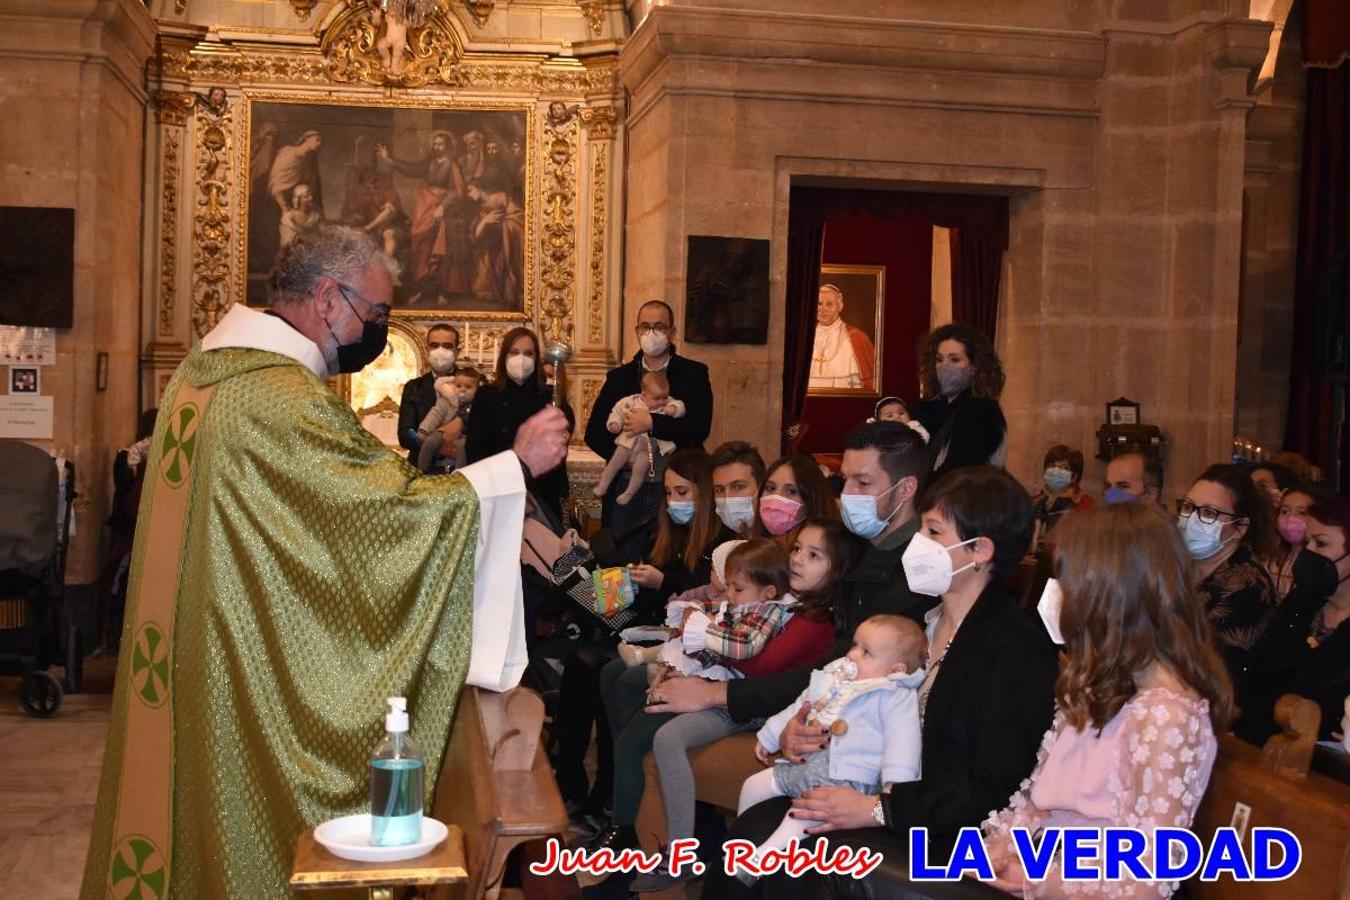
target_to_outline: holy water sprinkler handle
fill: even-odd
[[[554,365],[554,384],[552,404],[561,409],[562,403],[558,388],[561,382],[563,366],[570,358],[572,352],[569,346],[560,342],[553,342],[546,347],[545,354],[546,360]]]

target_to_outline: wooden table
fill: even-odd
[[[306,831],[298,840],[289,884],[292,891],[368,888],[370,900],[392,900],[394,888],[399,886],[453,884],[467,881],[468,875],[465,858],[463,833],[457,825],[449,825],[448,838],[429,854],[405,861],[386,863],[357,862],[343,859],[332,854],[315,840],[313,829]]]

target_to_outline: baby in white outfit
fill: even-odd
[[[659,371],[648,371],[641,378],[641,393],[627,396],[615,403],[607,420],[607,429],[617,435],[615,449],[593,491],[596,497],[604,496],[614,479],[626,468],[631,469],[627,486],[617,499],[618,504],[627,505],[645,482],[651,455],[650,435],[646,433],[636,435],[623,432],[623,422],[628,411],[640,405],[652,412],[676,418],[685,416],[686,408],[683,402],[669,396],[669,383],[664,373]],[[656,440],[662,455],[672,453],[676,448],[672,441]]]

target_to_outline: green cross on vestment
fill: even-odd
[[[109,894],[118,900],[157,900],[165,895],[167,884],[167,876],[164,856],[149,839],[139,835],[130,835],[119,841],[114,851],[109,876]]]
[[[132,686],[136,694],[150,707],[159,707],[167,697],[169,672],[168,645],[161,629],[152,622],[146,622],[137,634],[132,657]]]
[[[172,487],[177,487],[183,482],[192,463],[195,452],[197,428],[200,416],[196,404],[184,403],[174,410],[164,436],[160,465],[164,479]]]

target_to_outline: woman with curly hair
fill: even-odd
[[[1059,613],[1042,610],[1048,626],[1063,643],[1063,662],[1055,688],[1056,712],[1054,724],[1043,740],[1034,772],[1004,810],[990,815],[983,828],[1000,887],[1016,896],[1059,897],[1069,893],[1134,898],[1170,896],[1176,884],[1141,881],[1065,883],[1056,858],[1044,882],[1030,883],[1012,846],[1012,828],[1023,827],[1034,833],[1048,827],[1127,827],[1141,830],[1150,846],[1157,827],[1189,827],[1208,783],[1217,752],[1217,735],[1226,729],[1232,713],[1232,691],[1223,663],[1212,645],[1205,612],[1192,589],[1191,562],[1184,543],[1161,510],[1144,504],[1125,503],[1075,513],[1056,530],[1055,579],[1047,587],[1046,597],[1059,597]],[[1141,858],[1153,859],[1148,848]]]
[[[1177,504],[1178,524],[1193,561],[1191,573],[1234,685],[1241,691],[1253,650],[1278,606],[1277,595],[1265,565],[1279,553],[1275,518],[1268,502],[1241,467],[1229,464],[1216,464],[1205,470]]]
[[[1001,466],[1007,424],[998,402],[1005,380],[1004,370],[988,338],[967,326],[948,324],[935,330],[926,338],[920,353],[920,388],[924,399],[915,405],[911,412],[931,435],[932,468],[935,477],[965,466],[988,464]]]

